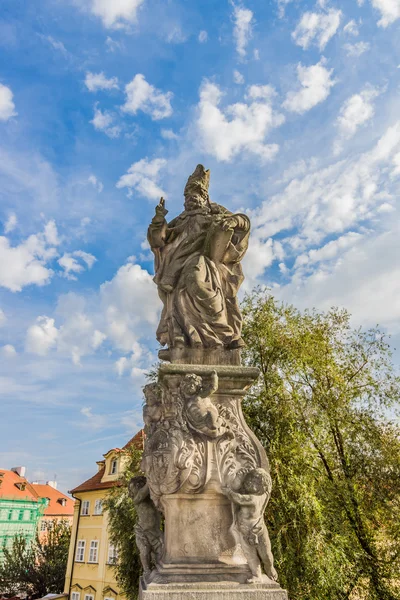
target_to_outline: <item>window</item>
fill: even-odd
[[[72,592],[71,596],[71,600],[80,600],[80,593],[78,592]]]
[[[97,499],[95,502],[94,511],[94,515],[101,515],[102,513],[102,501],[101,499]]]
[[[94,600],[94,595],[90,594],[85,594],[84,599],[85,600]]]
[[[76,555],[75,561],[78,562],[84,562],[85,544],[85,540],[79,540],[77,544]]]
[[[117,459],[113,459],[111,462],[110,474],[116,474],[118,471],[118,461]]]
[[[82,503],[81,511],[81,515],[86,516],[90,515],[89,514],[90,501],[88,500],[84,500]]]
[[[19,510],[18,516],[18,520],[21,521],[23,520],[24,512],[23,510]]]
[[[89,558],[88,562],[91,563],[97,563],[98,561],[98,546],[99,542],[97,541],[91,541],[90,546],[89,554]]]
[[[11,508],[8,513],[8,520],[12,520],[13,515],[13,511]]]
[[[108,561],[107,559],[108,564],[116,564],[116,563],[118,559],[118,550],[116,546],[112,544],[109,544],[108,551]]]
[[[42,520],[41,522],[40,531],[46,531],[47,527],[47,523],[46,520]]]
[[[112,597],[105,597],[104,600],[116,600]]]

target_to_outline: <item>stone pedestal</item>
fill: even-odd
[[[228,582],[210,583],[156,584],[153,583],[146,584],[141,578],[139,596],[139,600],[288,600],[287,592],[274,583],[268,584],[244,584]]]

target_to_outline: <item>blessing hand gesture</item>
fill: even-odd
[[[165,199],[162,197],[161,197],[158,205],[156,206],[155,211],[156,215],[162,217],[164,217],[168,212],[168,211],[165,207]]]

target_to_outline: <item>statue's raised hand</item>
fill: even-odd
[[[165,199],[162,197],[161,197],[158,205],[156,206],[155,211],[156,215],[160,217],[164,217],[168,212],[168,211],[165,207]]]
[[[237,228],[237,219],[234,217],[226,217],[221,221],[220,226],[223,231],[227,231],[229,229],[235,229],[236,226]]]

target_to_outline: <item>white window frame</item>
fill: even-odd
[[[86,541],[87,540],[78,540],[76,549],[75,562],[84,562],[85,555]],[[80,557],[81,555],[81,558],[77,558]]]
[[[88,564],[89,563],[96,564],[98,563],[99,545],[99,541],[97,540],[92,540],[90,543]]]
[[[108,555],[107,564],[115,565],[117,563],[118,559],[118,547],[113,544],[109,543],[108,550]]]
[[[80,592],[73,591],[71,594],[71,600],[80,600]]]
[[[92,594],[85,594],[84,599],[85,600],[94,600],[94,595]]]
[[[115,458],[111,461],[110,468],[110,474],[113,475],[118,473],[118,460],[119,459]]]
[[[84,500],[82,501],[81,512],[81,516],[89,516],[90,512],[90,501],[88,500]]]
[[[113,597],[104,597],[104,600],[115,600],[115,598]]]
[[[102,515],[103,511],[103,508],[102,503],[103,503],[102,499],[97,499],[95,500],[94,513],[92,514],[97,515]]]

